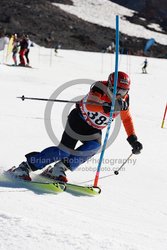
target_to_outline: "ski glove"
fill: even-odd
[[[104,104],[103,102],[103,109],[106,114],[110,112],[111,108],[111,103],[109,103],[105,102]]]
[[[132,151],[133,154],[138,154],[142,152],[139,152],[143,149],[143,145],[137,140],[137,136],[135,135],[130,135],[127,139],[127,140],[132,147],[133,148]]]
[[[114,111],[118,111],[127,110],[129,106],[128,104],[129,103],[124,100],[120,98],[118,99],[116,99],[115,102],[115,106]],[[103,105],[103,109],[105,113],[109,113],[110,112],[112,103],[107,103],[106,101]]]
[[[129,106],[127,102],[121,98],[117,99],[116,98],[115,105],[115,111],[127,110]]]

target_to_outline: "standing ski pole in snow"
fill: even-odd
[[[112,104],[110,109],[110,113],[108,125],[104,141],[101,152],[100,157],[99,163],[97,169],[96,176],[95,174],[94,186],[96,187],[98,184],[99,176],[103,159],[105,150],[107,143],[107,142],[109,135],[112,119],[114,111],[116,95],[117,91],[117,87],[118,73],[118,64],[119,46],[119,16],[116,16],[116,49],[115,66],[114,82],[113,91],[112,100]]]
[[[164,125],[167,111],[167,103],[166,105],[163,118],[161,126],[161,128],[164,128]]]

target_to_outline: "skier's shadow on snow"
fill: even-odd
[[[54,194],[58,194],[58,193],[47,191],[49,190],[42,190],[39,188],[30,186],[28,183],[24,183],[20,181],[1,181],[0,179],[0,187],[9,188],[9,189],[0,190],[0,194],[2,192],[26,192],[31,191],[39,195],[49,194],[50,193]]]

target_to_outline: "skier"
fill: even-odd
[[[145,59],[144,64],[142,68],[142,73],[147,73],[147,70],[146,70],[148,63],[147,59]]]
[[[57,43],[59,44],[56,44],[55,48],[54,52],[55,50],[55,55],[59,54],[58,53],[58,49],[61,49],[61,44]]]
[[[67,120],[66,126],[59,145],[55,146],[49,147],[40,152],[32,152],[26,155],[26,161],[22,162],[18,167],[14,167],[9,170],[15,177],[21,178],[27,180],[31,180],[30,172],[43,169],[47,165],[56,162],[54,166],[50,166],[41,174],[44,176],[56,180],[67,182],[66,171],[69,170],[73,171],[80,165],[97,153],[101,145],[101,130],[106,127],[108,122],[110,113],[112,96],[113,96],[114,77],[114,73],[109,74],[108,81],[97,81],[91,86],[90,91],[83,99],[76,103],[76,106],[70,113]],[[118,78],[117,91],[113,119],[120,114],[124,126],[128,137],[127,140],[132,147],[132,152],[135,154],[139,154],[142,149],[142,144],[138,141],[129,109],[129,98],[130,80],[128,75],[123,72],[118,72]],[[76,145],[78,141],[82,142],[82,145],[75,149]]]

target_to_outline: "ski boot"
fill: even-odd
[[[31,178],[29,174],[32,171],[28,163],[27,162],[23,162],[19,165],[20,166],[16,168],[15,166],[8,170],[7,173],[10,173],[13,177],[28,181],[31,181]]]
[[[62,161],[57,162],[54,166],[55,167],[50,166],[44,171],[41,173],[41,176],[43,176],[57,181],[66,183],[67,181],[68,183],[68,180],[66,176],[65,171],[69,170],[68,169],[64,164]]]

